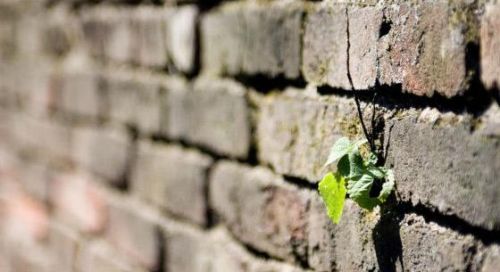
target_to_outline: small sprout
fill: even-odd
[[[359,147],[366,143],[366,140],[359,140],[352,143],[348,138],[344,137],[338,140],[332,147],[325,166],[329,166],[337,161],[337,172],[330,172],[325,175],[319,184],[319,191],[327,208],[328,215],[334,223],[338,223],[341,217],[345,199],[347,195],[361,207],[368,210],[372,210],[376,206],[384,203],[394,188],[394,176],[393,171],[382,166],[377,166],[377,156],[372,153],[368,154],[367,158],[363,158],[359,151]],[[383,180],[382,188],[377,196],[370,196],[370,192],[375,180]]]

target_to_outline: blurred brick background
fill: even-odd
[[[210,1],[206,0],[103,0],[0,0],[0,272],[34,271],[236,271],[500,271],[500,3],[492,0],[429,1],[325,0],[321,1],[275,0]],[[353,97],[359,97],[365,120],[386,165],[394,169],[397,189],[386,204],[369,213],[348,200],[339,226],[331,224],[317,192],[317,182],[329,169],[321,168],[331,146],[339,137],[364,138]]]

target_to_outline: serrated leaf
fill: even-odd
[[[330,172],[326,174],[319,184],[319,191],[322,198],[327,208],[328,215],[332,221],[336,224],[338,224],[342,214],[346,194],[345,179],[338,173],[334,174]]]
[[[380,203],[378,199],[370,197],[370,191],[372,187],[374,181],[374,177],[368,174],[363,174],[359,179],[353,179],[349,180],[348,189],[349,197],[357,203],[361,207],[370,210]]]
[[[386,171],[386,181],[383,183],[381,191],[378,197],[378,198],[381,203],[385,202],[392,191],[394,187],[394,175],[392,170],[390,169]]]

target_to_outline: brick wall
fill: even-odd
[[[0,271],[236,271],[500,271],[500,3],[489,1],[344,1],[336,0],[310,1],[100,0],[0,0]],[[388,167],[394,168],[397,188],[387,203],[369,213],[348,200],[339,225],[331,223],[316,189],[318,180],[330,169],[321,168],[331,146],[339,137],[364,138],[353,97],[359,98],[367,127]]]

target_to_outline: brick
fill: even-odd
[[[50,180],[53,174],[52,170],[48,166],[41,163],[26,160],[22,162],[22,171],[18,174],[20,175],[19,180],[22,185],[24,191],[28,193],[31,196],[42,202],[47,202],[49,198],[49,186]]]
[[[485,250],[485,255],[484,259],[482,263],[481,272],[493,272],[497,270],[500,265],[500,247],[497,245],[492,245]]]
[[[124,186],[124,178],[127,172],[130,156],[131,142],[125,131],[120,129],[99,129],[96,127],[82,127],[75,130],[75,141],[73,151],[75,161],[85,169],[104,179],[111,184],[118,186]]]
[[[402,257],[401,262],[405,270],[414,271],[462,271],[467,270],[469,264],[473,258],[472,254],[475,246],[472,235],[461,235],[444,227],[442,227],[434,223],[427,223],[422,217],[411,214],[405,216],[401,224],[400,234],[401,238]]]
[[[163,9],[159,9],[147,7],[143,7],[135,10],[132,16],[132,37],[133,41],[132,48],[134,63],[145,66],[156,67],[161,67],[167,65],[167,51],[165,41],[165,18]]]
[[[213,271],[256,272],[274,271],[299,272],[303,270],[292,265],[272,260],[265,260],[256,257],[251,254],[240,244],[233,240],[227,230],[222,227],[219,227],[207,233],[202,232],[184,227],[182,229],[176,230],[168,230],[166,236],[166,264],[165,271],[188,271],[193,272],[202,271],[206,271],[209,266]]]
[[[155,144],[148,142],[140,142],[138,150],[138,154],[131,179],[133,192],[155,204],[171,213],[198,224],[204,224],[206,221],[205,215],[207,210],[205,197],[206,175],[207,171],[212,161],[210,157],[201,154],[193,150],[189,150],[170,145]]]
[[[186,139],[190,142],[204,146],[220,154],[234,157],[243,158],[247,156],[249,150],[250,140],[250,128],[249,111],[245,96],[245,89],[241,85],[229,80],[213,80],[206,78],[200,78],[194,84],[193,90],[187,92],[177,91],[168,94],[167,101],[167,110],[171,113],[167,125],[167,132],[174,136],[179,136]]]
[[[467,84],[467,74],[465,53],[466,41],[462,30],[468,26],[453,14],[452,6],[445,1],[436,1],[434,2],[425,2],[414,5],[410,3],[403,3],[388,7],[385,12],[386,21],[392,25],[388,34],[380,39],[379,50],[380,75],[379,79],[380,83],[389,85],[401,83],[404,91],[419,95],[431,96],[435,93],[448,97],[462,94]]]
[[[78,271],[87,272],[143,272],[147,271],[131,261],[124,256],[113,250],[111,246],[104,241],[99,240],[88,243],[83,247],[79,256],[77,267],[78,267]]]
[[[342,136],[348,136],[352,138],[361,138],[358,119],[354,102],[353,100],[339,97],[316,97],[307,95],[297,90],[289,89],[282,95],[268,96],[259,102],[259,115],[257,125],[257,144],[259,161],[269,164],[278,173],[304,178],[312,182],[318,182],[328,170],[323,167],[331,147],[335,141]]]
[[[67,227],[57,223],[51,222],[49,230],[48,245],[51,255],[51,267],[52,271],[72,271],[76,267],[77,255],[79,248],[80,243],[82,240],[75,231]]]
[[[123,63],[130,63],[133,59],[132,51],[133,39],[132,33],[131,12],[126,9],[111,10],[102,9],[104,18],[107,18],[109,22],[107,23],[108,29],[107,37],[103,46],[104,55],[112,62]]]
[[[161,107],[161,100],[162,96],[160,86],[160,81],[153,77],[142,74],[135,74],[124,71],[109,71],[104,80],[104,88],[107,92],[109,103],[109,116],[111,120],[115,122],[132,126],[137,128],[140,132],[148,135],[158,133],[160,129]]]
[[[159,265],[161,240],[161,234],[155,217],[136,203],[129,199],[108,195],[109,214],[108,227],[106,233],[106,239],[120,254],[125,256],[134,263],[140,264],[140,266],[150,270],[158,269]]]
[[[288,184],[268,170],[263,168],[252,168],[229,162],[222,162],[216,165],[211,175],[209,192],[211,205],[235,236],[243,242],[272,256],[291,261],[304,259],[307,251],[307,221],[308,193]]]
[[[500,4],[494,4],[490,3],[485,5],[485,13],[482,17],[481,22],[480,36],[481,72],[481,77],[482,81],[486,86],[488,88],[499,87],[500,83],[500,71],[498,70],[500,66],[500,54],[497,49],[500,48],[500,36],[499,32],[500,26]]]
[[[210,238],[207,234],[191,230],[186,228],[181,231],[173,231],[171,230],[165,234],[166,243],[165,258],[166,262],[164,271],[197,272],[206,271],[208,267],[213,267],[212,262],[217,262],[212,258],[214,254],[214,250],[211,244]],[[239,271],[237,270],[227,270],[230,271]],[[223,268],[230,269],[227,266]]]
[[[19,152],[36,157],[43,158],[46,162],[58,164],[66,163],[71,159],[72,132],[69,127],[66,126],[49,119],[39,118],[35,118],[25,115],[17,114],[12,116],[10,121],[12,125],[12,138]]]
[[[390,139],[390,147],[386,164],[394,169],[398,193],[403,200],[435,208],[444,213],[456,215],[473,225],[480,226],[490,230],[499,228],[500,216],[498,177],[500,166],[499,139],[485,137],[479,130],[471,133],[470,129],[475,121],[469,119],[465,116],[456,115],[451,113],[445,114],[436,111],[434,121],[426,121],[424,117],[429,110],[423,112],[410,114],[400,120],[386,123],[386,139]],[[469,203],[465,207],[462,203]]]
[[[102,109],[103,105],[101,105],[102,97],[100,94],[99,83],[99,79],[96,74],[83,72],[71,72],[62,74],[60,84],[58,109],[69,116],[76,117],[90,118],[95,120],[102,116]]]
[[[51,185],[51,198],[54,210],[54,215],[62,222],[67,224],[75,229],[85,233],[98,233],[104,229],[107,214],[105,202],[104,198],[92,182],[90,177],[80,173],[69,173],[56,176]]]
[[[47,207],[42,203],[17,190],[8,191],[7,199],[3,195],[2,211],[3,215],[2,226],[3,235],[9,239],[21,245],[26,244],[33,244],[46,238],[48,234],[48,214]]]
[[[203,67],[205,72],[209,74],[236,74],[240,73],[252,75],[259,74],[266,74],[272,77],[282,75],[287,78],[297,78],[300,74],[300,57],[302,6],[298,4],[287,5],[269,4],[253,4],[229,5],[204,17],[202,21],[202,29]]]
[[[100,12],[94,10],[93,12],[86,12],[82,13],[82,29],[83,39],[91,55],[97,59],[106,59],[106,45],[108,37],[113,37],[109,34],[113,31],[110,23],[106,21],[105,17],[112,17],[106,11]]]
[[[316,6],[309,11],[306,16],[305,23],[302,68],[303,75],[307,81],[319,85],[327,84],[333,87],[345,89],[351,89],[348,77],[347,60],[347,51],[348,51],[346,5],[331,5],[323,4]]]
[[[382,9],[378,7],[354,7],[348,9],[347,15],[349,19],[349,65],[348,70],[351,76],[354,89],[359,90],[368,89],[374,87],[377,79],[378,71],[377,67],[378,63],[377,46],[376,46],[379,36],[379,31],[381,27],[383,15]]]
[[[196,25],[198,13],[197,7],[193,5],[188,5],[173,10],[167,19],[166,26],[166,45],[169,56],[177,69],[184,72],[191,72],[194,68],[195,63]]]

